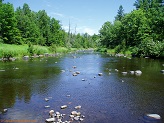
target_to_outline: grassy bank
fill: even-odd
[[[46,53],[65,53],[69,51],[70,50],[76,50],[74,49],[70,49],[68,50],[67,48],[63,47],[48,47],[44,46],[32,45],[29,49],[29,46],[27,45],[16,45],[4,44],[0,44],[0,58],[18,57],[21,57],[27,55],[31,55],[35,54],[38,55]]]

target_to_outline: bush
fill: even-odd
[[[52,44],[49,48],[50,52],[56,53],[57,51],[57,46],[54,44]]]
[[[31,56],[34,55],[35,49],[34,51],[34,47],[30,41],[28,44],[28,49],[27,50],[28,52]]]
[[[145,56],[154,57],[158,57],[162,56],[162,55],[164,51],[164,42],[162,42],[156,41],[156,42],[152,40],[146,40],[142,41],[138,48],[136,46],[132,52],[134,52],[132,53],[138,56]]]
[[[99,48],[95,51],[100,52],[107,52],[107,48]]]

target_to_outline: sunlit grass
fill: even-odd
[[[19,45],[3,44],[1,42],[0,47],[0,58],[7,57],[21,57],[26,55],[30,55],[30,53],[28,51],[28,46],[27,44],[23,45]],[[50,54],[57,53],[67,53],[69,51],[74,51],[78,49],[74,48],[69,49],[65,47],[55,47],[55,48],[54,52],[51,51],[49,47],[45,46],[33,45],[33,50],[34,54],[39,55],[46,53],[52,53]]]
[[[9,57],[20,56],[27,55],[28,54],[27,50],[28,46],[26,45],[16,45],[4,44],[0,44],[0,58],[3,57]]]

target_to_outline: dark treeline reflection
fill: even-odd
[[[0,63],[0,68],[1,72],[0,73],[0,110],[2,110],[4,108],[12,107],[15,103],[16,99],[21,100],[22,100],[26,103],[29,103],[30,100],[32,95],[44,93],[47,91],[48,91],[49,86],[51,85],[49,81],[45,81],[51,78],[55,83],[55,80],[60,72],[60,68],[58,67],[57,62],[60,60],[57,58],[49,60],[50,59],[36,59],[28,61],[20,61],[14,62]]]

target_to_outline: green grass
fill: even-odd
[[[5,57],[11,57],[20,56],[27,55],[28,54],[27,50],[28,46],[26,45],[14,45],[4,44],[0,44],[0,58]]]
[[[108,54],[116,54],[116,49],[112,49],[104,48],[99,48],[95,50],[99,52],[104,52]],[[128,56],[132,54],[132,52],[128,49],[124,51],[125,52],[121,51],[120,54],[128,55]]]
[[[15,57],[21,57],[26,55],[30,55],[30,53],[28,51],[28,47],[27,43],[26,45],[18,45],[4,44],[0,43],[0,58],[6,57],[4,58]],[[55,50],[51,51],[49,47],[45,46],[33,45],[33,54],[34,54],[38,55],[46,53],[65,53],[67,52],[71,50],[72,51],[76,50],[71,48],[70,50],[66,49],[68,48],[62,47],[55,47]]]
[[[57,53],[67,53],[69,50],[65,47],[57,47],[56,50]]]
[[[115,49],[108,49],[107,52],[109,54],[115,54]]]

